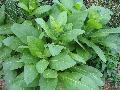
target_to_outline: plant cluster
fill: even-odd
[[[2,69],[4,73],[4,78],[6,85],[7,90],[98,90],[104,85],[104,81],[102,80],[103,74],[97,69],[91,66],[89,66],[88,62],[95,60],[103,62],[103,63],[110,62],[110,59],[106,56],[113,51],[116,53],[120,53],[120,37],[119,35],[120,31],[120,27],[115,28],[111,28],[106,25],[109,21],[113,12],[106,8],[98,6],[94,6],[94,5],[87,9],[84,4],[82,0],[53,0],[51,4],[42,3],[42,0],[6,0],[5,4],[1,6],[0,11],[0,60],[2,63]],[[5,13],[9,11],[9,15]],[[23,15],[21,18],[21,14]]]

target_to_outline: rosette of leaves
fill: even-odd
[[[0,37],[1,37],[0,41],[1,45],[0,50],[0,60],[3,61],[3,68],[5,76],[4,78],[7,86],[6,86],[8,90],[66,90],[99,90],[99,87],[104,84],[101,78],[103,76],[101,72],[95,68],[87,65],[86,62],[94,56],[97,56],[104,62],[108,61],[105,56],[103,47],[114,49],[117,47],[113,47],[112,44],[118,45],[119,47],[119,42],[114,43],[112,42],[108,42],[107,38],[111,37],[111,35],[120,33],[120,28],[110,28],[105,27],[106,23],[109,21],[111,12],[109,10],[102,7],[98,7],[94,6],[88,9],[87,10],[85,6],[81,0],[53,0],[54,4],[51,6],[47,5],[39,6],[33,5],[30,7],[27,0],[27,4],[22,0],[17,4],[23,9],[29,12],[30,15],[37,15],[33,19],[29,18],[21,23],[15,23],[12,25],[8,25],[8,29],[6,25],[0,25]],[[42,13],[47,13],[47,20],[42,17]],[[106,18],[101,15],[107,14],[104,11],[109,12]],[[30,0],[34,5],[34,1]],[[110,47],[107,43],[111,43]],[[106,22],[103,20],[107,20]],[[99,24],[101,25],[99,28]],[[116,38],[113,39],[116,40]],[[4,9],[3,12],[4,14]],[[4,22],[4,17],[3,20]]]

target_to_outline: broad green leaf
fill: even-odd
[[[114,13],[108,9],[104,8],[105,7],[97,6],[94,5],[92,6],[88,9],[89,15],[87,16],[91,19],[92,18],[99,20],[101,24],[102,23],[104,25],[108,23],[111,18],[111,15]]]
[[[4,74],[5,74],[4,78],[7,90],[8,89],[9,90],[10,86],[14,80],[17,74],[15,71],[11,70],[7,70],[7,72],[5,69]]]
[[[28,25],[20,24],[15,23],[15,25],[14,23],[11,29],[14,34],[24,43],[27,44],[27,36],[30,36],[39,37],[39,32],[33,27]]]
[[[79,55],[74,53],[70,53],[70,56],[75,60],[79,62],[81,62],[85,64],[86,63],[83,58]]]
[[[33,82],[27,85],[25,82],[24,77],[24,73],[23,72],[17,76],[13,82],[13,84],[24,88],[29,87],[35,87],[39,85],[39,79],[40,79],[38,75],[37,79],[36,77]]]
[[[59,71],[60,69],[62,71],[75,65],[77,63],[66,53],[60,53],[60,54],[51,58],[50,62],[50,66],[51,68]]]
[[[55,56],[59,54],[64,47],[64,46],[57,45],[51,44],[46,45],[49,47],[49,50],[52,56]]]
[[[85,49],[85,50],[81,48],[76,48],[76,50],[77,54],[81,56],[84,60],[85,61],[86,61],[92,57],[90,53],[90,52]]]
[[[99,48],[100,47],[96,45],[92,42],[91,42],[85,38],[80,38],[80,40],[84,43],[85,43],[95,51],[103,62],[106,62],[107,61],[103,51]]]
[[[58,80],[57,78],[52,79],[48,78],[45,78],[41,77],[40,82],[40,90],[56,90],[56,88]]]
[[[43,5],[45,6],[41,6],[37,8],[33,11],[32,15],[40,15],[47,12],[51,9],[51,6],[49,5]]]
[[[61,35],[60,39],[66,42],[68,42],[76,39],[78,35],[79,36],[81,34],[85,33],[85,31],[80,29],[73,29],[73,30],[66,32],[64,33],[66,34]]]
[[[85,19],[86,20],[88,12],[86,11],[76,11],[78,12],[73,12],[73,14],[69,16],[68,17],[68,23],[72,23],[73,24],[73,28],[78,29],[80,29],[84,24]],[[76,20],[76,18],[77,18],[77,19]]]
[[[23,54],[19,62],[22,62],[26,64],[34,64],[39,61],[39,59],[33,56],[28,52],[29,53],[23,53]]]
[[[57,39],[54,34],[52,30],[51,32],[51,30],[46,23],[42,18],[38,18],[34,20],[45,30],[45,31],[47,35],[51,38],[56,40]]]
[[[19,62],[19,59],[17,58],[11,58],[13,57],[10,58],[3,63],[3,69],[6,70],[14,70],[22,67],[23,65],[23,63]]]
[[[34,80],[38,75],[38,73],[36,69],[35,65],[29,64],[31,65],[25,65],[24,68],[24,79],[27,85],[33,82]]]
[[[16,50],[21,44],[22,46],[22,42],[17,38],[12,36],[11,37],[7,37],[7,38],[3,40],[4,45],[5,45],[14,50]]]
[[[5,15],[5,5],[2,5],[0,9],[0,25],[4,23]]]
[[[43,52],[44,52],[44,42],[40,39],[37,38],[33,36],[28,36],[27,39],[28,46],[30,51],[33,56],[36,56],[41,57]]]
[[[103,81],[101,79],[102,75],[103,76],[101,72],[98,70],[92,67],[88,66],[76,66],[78,67],[73,67],[74,71],[81,73],[85,76],[90,78],[99,86],[100,86],[104,85]]]
[[[1,26],[0,27],[0,35],[11,34],[13,34],[11,30],[11,25],[3,25]]]
[[[58,74],[57,75],[57,71],[50,69],[48,69],[43,72],[43,77],[46,78],[57,78]]]
[[[73,73],[67,72],[63,72],[65,73],[61,73],[59,76],[59,77],[64,84],[62,84],[66,87],[64,88],[68,88],[65,90],[82,90],[80,89],[85,90],[99,90],[99,89],[95,83],[91,78],[86,77],[81,74],[77,72],[71,72]]]
[[[65,11],[61,13],[58,15],[57,21],[58,21],[60,25],[65,25],[67,22],[67,12]]]
[[[43,73],[44,71],[47,67],[49,63],[48,61],[43,59],[44,60],[40,60],[38,63],[37,61],[36,68],[39,73]]]

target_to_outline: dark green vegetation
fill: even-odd
[[[94,5],[87,9],[84,4],[82,0],[53,0],[53,2],[44,2],[36,0],[6,0],[4,4],[0,7],[0,55],[1,69],[1,73],[4,77],[5,82],[7,90],[99,90],[104,84],[104,78],[112,75],[111,71],[118,66],[117,56],[120,52],[120,27],[112,28],[107,25],[110,19],[113,12],[103,7],[98,6],[94,6]]]

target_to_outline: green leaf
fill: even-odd
[[[12,50],[11,49],[6,47],[2,47],[1,49],[0,47],[0,60],[3,60],[11,56],[11,52]]]
[[[20,3],[18,3],[18,7],[22,8],[24,10],[29,12],[29,10],[27,6],[22,2]]]
[[[64,33],[66,34],[61,35],[60,39],[61,39],[66,42],[68,42],[76,39],[78,35],[79,36],[81,34],[85,33],[85,31],[80,29],[73,29],[73,30],[66,32]]]
[[[72,9],[72,8],[74,5],[74,0],[60,0],[60,1],[66,8],[71,9]]]
[[[72,23],[73,24],[73,28],[78,29],[80,29],[84,24],[85,19],[86,20],[88,12],[86,11],[76,11],[78,12],[73,12],[72,15],[68,16],[68,23]],[[77,18],[77,19],[76,20],[76,18]]]
[[[13,34],[11,30],[11,25],[3,25],[1,26],[0,27],[0,35],[11,34]]]
[[[88,10],[89,14],[88,18],[89,16],[89,19],[96,19],[100,21],[100,23],[104,25],[108,23],[111,18],[111,16],[113,13],[113,12],[106,8],[100,6],[96,6],[95,5],[91,6]]]
[[[5,45],[14,50],[15,50],[21,45],[22,45],[21,41],[17,38],[12,36],[11,37],[7,37],[7,38],[3,40],[4,45]]]
[[[43,72],[43,77],[46,78],[57,78],[58,74],[57,75],[57,71],[50,69],[48,69]]]
[[[75,65],[77,63],[66,53],[60,53],[60,54],[51,58],[50,62],[50,66],[51,68],[59,71],[60,69],[62,71]]]
[[[45,78],[41,77],[40,82],[40,90],[56,90],[56,88],[58,80],[57,78],[52,79],[48,78]]]
[[[55,18],[51,16],[50,17],[50,23],[52,28],[54,32],[53,33],[57,32],[55,33],[58,34],[58,33],[63,31],[63,27],[62,29],[60,22],[59,24],[59,21],[55,20]],[[57,35],[56,34],[56,36],[57,36]]]
[[[38,63],[37,61],[36,68],[39,73],[43,73],[45,69],[46,69],[49,64],[50,63],[46,60],[40,60]]]
[[[91,37],[99,37],[108,36],[110,34],[115,34],[120,33],[120,27],[115,28],[105,29],[100,29],[100,30],[92,34]]]
[[[96,45],[92,42],[91,42],[85,38],[80,38],[80,40],[84,43],[85,43],[95,51],[103,62],[106,62],[107,61],[103,51]]]
[[[73,73],[67,72],[63,72],[65,73],[61,73],[59,76],[60,80],[64,83],[63,85],[65,86],[66,90],[82,90],[80,89],[85,90],[99,90],[99,89],[95,83],[91,78],[86,77],[81,74],[77,72],[71,72]]]
[[[14,80],[17,75],[16,71],[10,70],[6,70],[8,71],[4,71],[5,76],[4,77],[5,82],[7,90],[8,89],[9,90],[10,86]]]
[[[47,44],[47,45],[49,48],[49,50],[52,56],[55,56],[59,54],[64,47],[64,46],[57,45],[51,44]]]
[[[58,21],[60,25],[65,25],[67,22],[67,12],[65,11],[61,13],[60,13],[57,18],[57,22]]]
[[[87,22],[87,27],[90,29],[101,29],[102,28],[102,24],[97,20],[93,19],[89,19]]]
[[[33,82],[34,80],[38,75],[38,73],[36,69],[35,65],[31,65],[33,64],[29,65],[25,65],[24,68],[24,79],[27,85]]]
[[[79,55],[74,53],[70,53],[70,56],[75,60],[79,62],[81,62],[85,64],[86,63],[83,58]]]
[[[33,15],[40,15],[47,12],[51,9],[51,6],[49,5],[43,5],[45,6],[41,6],[34,10],[32,14]]]
[[[86,61],[92,57],[90,53],[90,52],[85,49],[85,50],[81,48],[76,48],[76,50],[77,54],[81,56],[84,60],[85,61]]]
[[[103,86],[104,84],[102,80],[101,79],[102,75],[103,76],[101,72],[95,68],[94,68],[90,66],[84,66],[86,65],[82,66],[73,67],[74,71],[81,73],[85,76],[86,76],[90,78],[99,86]]]
[[[4,23],[5,15],[5,5],[2,5],[0,9],[0,25]]]
[[[37,7],[37,0],[29,0],[29,10],[31,10],[31,11],[36,9]]]
[[[29,53],[23,53],[23,54],[19,62],[22,62],[26,64],[34,64],[38,62],[39,60],[39,59],[33,56],[28,52]]]
[[[37,38],[33,36],[28,36],[27,39],[29,49],[32,55],[35,56],[41,57],[42,54],[44,50],[44,42],[40,39]]]
[[[40,78],[39,77],[35,78],[33,82],[27,85],[25,82],[24,77],[24,73],[23,72],[17,76],[13,82],[13,84],[24,88],[29,87],[35,87],[39,85],[39,80]],[[25,90],[26,90],[26,89],[25,88]]]
[[[30,36],[39,37],[39,32],[33,27],[29,25],[19,24],[15,23],[15,25],[14,23],[11,29],[14,34],[24,43],[27,44],[27,36]]]
[[[19,62],[18,63],[19,59],[17,58],[11,58],[13,57],[10,58],[3,63],[3,66],[4,70],[14,70],[22,67],[23,65],[23,63]]]
[[[45,31],[47,35],[51,38],[56,40],[57,39],[54,34],[52,30],[50,29],[49,28],[45,21],[41,18],[38,18],[34,20],[45,30]]]

